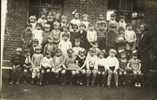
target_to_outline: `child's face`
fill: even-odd
[[[79,19],[79,13],[75,13],[74,17],[77,19]]]
[[[69,39],[68,36],[63,36],[63,40],[66,41]]]
[[[32,23],[34,23],[36,20],[33,18],[31,18],[30,21]]]
[[[80,52],[80,56],[82,57],[86,55],[82,52]]]
[[[89,29],[90,30],[94,30],[94,26],[90,26]]]
[[[38,42],[33,42],[33,47],[34,47],[38,46]]]
[[[41,26],[37,25],[36,28],[38,30],[42,29],[41,28]]]
[[[67,27],[63,27],[63,31],[66,32],[68,31],[68,28]]]
[[[124,30],[120,30],[119,32],[120,34],[124,34],[126,32]]]
[[[47,53],[47,58],[50,58],[51,56],[50,52],[48,55]]]
[[[53,41],[50,37],[48,40],[48,43],[53,43]]]
[[[111,52],[109,52],[109,56],[114,57],[115,57],[115,53]]]
[[[88,16],[83,16],[83,18],[81,18],[85,21],[88,21]]]
[[[101,54],[99,56],[100,59],[104,58],[104,56],[105,55]]]
[[[38,54],[42,53],[41,52],[41,50],[36,50],[35,52]]]
[[[54,29],[59,29],[59,25],[57,23],[55,26],[54,24]]]
[[[137,55],[136,57],[134,54],[133,59],[137,59]]]
[[[78,47],[80,46],[80,41],[75,41],[75,46]]]
[[[46,15],[41,15],[42,20],[43,19],[46,19]]]
[[[128,30],[132,30],[132,26],[128,26],[127,28]]]
[[[47,15],[47,21],[49,22],[53,22],[54,19],[53,16],[49,15],[48,17]]]
[[[85,27],[84,26],[80,26],[80,30],[85,30]]]
[[[111,20],[116,20],[116,17],[115,16],[111,16]]]
[[[49,32],[51,28],[50,29],[50,25],[46,24],[44,28],[44,31]]]

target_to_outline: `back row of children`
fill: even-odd
[[[14,82],[18,84],[20,80],[25,78],[28,74],[31,75],[31,82],[34,83],[39,82],[40,85],[50,83],[53,79],[57,79],[54,81],[63,81],[60,83],[64,84],[68,82],[75,84],[86,84],[87,86],[91,85],[100,84],[104,86],[107,78],[107,86],[110,87],[111,83],[112,76],[114,76],[115,82],[115,86],[118,87],[119,83],[118,79],[121,78],[122,84],[126,84],[127,75],[131,73],[133,74],[133,84],[137,86],[141,86],[139,79],[141,79],[141,63],[136,54],[137,52],[133,53],[136,48],[136,35],[132,28],[132,25],[126,24],[124,16],[121,16],[119,22],[116,21],[116,15],[112,14],[109,22],[107,23],[103,15],[101,14],[99,15],[99,19],[96,23],[96,25],[92,25],[88,20],[88,15],[83,13],[82,17],[84,17],[80,21],[80,14],[75,11],[72,13],[74,17],[69,24],[67,16],[62,15],[61,18],[57,16],[50,12],[46,15],[44,14],[37,20],[35,16],[30,16],[28,25],[23,36],[24,43],[25,57],[22,58],[21,54],[19,53],[23,51],[19,47],[17,50],[17,55],[13,57],[11,61],[14,67],[12,72],[11,83]],[[24,75],[19,73],[24,72]]]

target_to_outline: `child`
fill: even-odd
[[[47,23],[50,24],[51,28],[52,31],[54,21],[54,17],[52,15],[48,14],[47,17]]]
[[[98,43],[100,47],[100,49],[102,49],[106,48],[106,36],[107,28],[107,24],[103,15],[101,14],[100,13],[98,21],[96,23],[97,37],[98,37],[97,41],[98,39]]]
[[[48,42],[48,37],[50,36],[51,30],[51,25],[49,24],[44,24],[44,27],[43,31],[44,29],[43,34],[43,39],[42,48],[44,48],[44,47]]]
[[[61,20],[61,28],[65,27],[63,26],[68,26],[68,17],[64,15],[62,15]]]
[[[31,75],[32,61],[31,56],[30,49],[25,49],[25,62],[23,66],[24,70],[23,77],[24,83],[27,83],[31,82]]]
[[[57,48],[60,41],[60,33],[61,35],[60,27],[60,23],[56,21],[53,23],[54,28],[51,32],[50,36],[53,38],[53,43],[56,48]]]
[[[134,75],[133,80],[135,87],[141,87],[141,77],[142,79],[141,75],[142,77],[141,68],[141,60],[137,58],[137,53],[135,52],[134,51],[131,59],[130,59],[127,65],[127,70],[132,73],[133,73],[133,77]]]
[[[127,43],[126,44],[126,50],[129,52],[133,52],[131,51],[135,50],[136,44],[136,39],[137,41],[136,36],[136,34],[132,28],[132,25],[128,24],[125,32],[125,39]]]
[[[97,61],[96,51],[95,50],[91,48],[89,51],[89,57],[88,55],[84,63],[84,64],[81,68],[82,70],[85,66],[86,70],[86,73],[87,77],[86,75],[87,79],[87,85],[88,87],[91,81],[91,85],[94,86],[96,77],[97,76],[97,72],[98,68]],[[92,76],[92,80],[90,80],[91,74]]]
[[[80,39],[78,38],[79,39],[75,39],[75,46],[72,48],[74,52],[74,55],[77,56],[79,55],[79,51],[80,51],[84,48],[80,47]]]
[[[76,61],[76,56],[73,55],[73,53],[74,53],[72,49],[68,49],[67,54],[68,52],[68,55],[65,60],[66,72],[66,74],[70,80],[69,80],[72,85],[75,81],[76,83],[77,76],[79,73],[78,69],[79,70],[80,69],[78,65],[77,65],[75,61]]]
[[[65,66],[64,65],[65,59],[64,55],[63,55],[61,50],[59,49],[57,49],[56,52],[55,56],[53,58],[53,65],[52,72],[56,75],[54,75],[56,79],[61,78],[60,82],[61,80],[62,84],[65,78]],[[57,79],[56,81],[58,81]]]
[[[21,48],[17,48],[16,51],[15,55],[11,58],[11,62],[12,66],[11,74],[10,78],[11,78],[10,84],[19,84],[21,80],[23,71],[23,66],[25,58],[22,54],[22,49]]]
[[[40,18],[39,18],[37,22],[41,24],[43,27],[45,23],[47,23],[46,15],[44,14],[42,14]]]
[[[63,36],[63,40],[60,41],[58,48],[61,49],[62,52],[64,56],[67,56],[67,50],[73,47],[72,46],[72,45],[70,41],[69,40],[69,36],[70,38],[69,34],[65,33],[61,36]]]
[[[98,76],[97,77],[98,85],[100,85],[104,86],[105,84],[105,78],[107,77],[104,77],[108,74],[106,73],[107,71],[107,66],[106,62],[107,62],[105,57],[104,59],[104,55],[105,55],[103,51],[100,51],[98,54],[97,64],[98,66]]]
[[[48,42],[44,47],[43,54],[46,55],[47,53],[51,53],[52,58],[53,57],[55,53],[56,49],[56,47],[53,42],[53,40],[51,36],[48,37]]]
[[[43,85],[45,82],[45,84],[49,84],[50,82],[51,74],[52,62],[53,60],[51,56],[51,55],[50,51],[49,54],[48,52],[44,58],[43,56],[43,59],[41,61],[41,70],[40,81],[40,85]]]
[[[121,26],[125,31],[126,27],[125,16],[120,16],[120,18],[118,24],[119,29]]]
[[[28,24],[31,24],[32,28],[32,30],[34,30],[36,26],[37,22],[36,20],[37,20],[36,16],[31,16],[30,15]]]
[[[76,58],[76,64],[81,68],[83,65],[86,59],[86,50],[85,49],[81,49],[78,54]],[[78,80],[80,85],[81,85],[85,84],[85,80],[86,72],[85,68],[82,68],[79,73],[79,79]]]
[[[43,39],[43,33],[42,26],[39,22],[38,24],[37,22],[35,30],[32,31],[33,37],[33,39],[38,39],[40,47],[42,45]]]
[[[29,48],[31,44],[32,38],[32,32],[31,28],[26,28],[24,33],[22,37],[22,39],[24,43],[24,48]]]
[[[89,49],[90,44],[89,43],[87,39],[87,35],[86,26],[85,24],[81,24],[79,28],[79,32],[80,36],[79,39],[80,37],[80,46],[86,49],[86,50]]]
[[[80,19],[80,14],[76,11],[78,10],[74,10],[72,13],[74,17],[73,18],[70,22],[72,30],[73,28],[72,29],[73,25],[77,25],[77,27],[79,27],[81,22]]]
[[[60,37],[60,41],[63,40],[63,34],[69,34],[69,37],[70,35],[70,33],[68,29],[68,26],[62,26],[62,31]],[[70,37],[69,38],[70,41]]]
[[[112,75],[114,75],[115,80],[115,84],[117,88],[118,86],[118,76],[119,62],[117,58],[116,59],[116,54],[117,54],[116,50],[112,49],[110,49],[109,52],[109,57],[108,55],[107,60],[108,74],[107,81],[107,85],[110,89],[111,83]]]
[[[109,21],[109,27],[112,23],[113,24],[116,26],[117,29],[118,22],[117,24],[116,18],[116,14],[114,13],[110,15],[112,16],[111,17]]]
[[[118,51],[121,50],[125,49],[126,43],[125,39],[124,35],[125,37],[125,32],[124,28],[120,27],[118,31],[119,31],[118,34],[116,41],[116,48]]]
[[[73,29],[70,33],[70,41],[72,42],[72,46],[74,46],[75,40],[76,38],[80,38],[79,29],[78,31],[78,26],[74,24],[73,27]]]
[[[120,84],[122,85],[126,85],[127,79],[126,81],[127,77],[127,72],[126,71],[128,60],[127,59],[125,50],[120,50],[119,52],[120,56],[119,61],[119,76]]]
[[[92,43],[97,41],[97,34],[96,30],[95,30],[93,25],[90,24],[89,26],[89,30],[87,32],[87,39],[91,46],[94,44]]]
[[[43,58],[43,55],[41,53],[41,48],[42,47],[38,46],[35,48],[35,52],[32,57],[32,84],[36,84],[35,83],[40,81],[40,74],[41,62]]]
[[[84,24],[86,28],[85,29],[85,30],[89,30],[88,29],[90,22],[88,20],[88,14],[84,14],[83,13],[82,18],[81,24]]]
[[[31,45],[30,50],[31,58],[34,53],[35,51],[35,49],[38,45],[39,47],[39,41],[37,39],[33,39]]]

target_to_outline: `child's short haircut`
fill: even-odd
[[[37,28],[37,26],[42,28],[42,24],[41,23],[37,23],[36,26]]]
[[[73,49],[72,50],[71,48],[67,50],[67,52],[68,54],[72,54],[74,52]]]
[[[122,27],[119,27],[118,31],[121,32],[119,31],[124,31],[126,30]]]
[[[82,23],[81,22],[80,27],[82,27],[86,28],[86,25]]]
[[[61,36],[64,37],[68,37],[69,39],[70,35],[67,33],[65,33]]]

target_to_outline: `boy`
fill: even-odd
[[[133,78],[134,86],[137,87],[141,87],[141,80],[142,76],[141,69],[141,60],[137,58],[137,53],[135,52],[134,51],[131,59],[130,59],[127,65],[127,68],[128,72],[134,73],[133,74]]]
[[[87,39],[91,46],[93,45],[93,43],[97,41],[97,34],[96,30],[95,30],[93,25],[90,24],[89,26],[89,30],[87,32]]]
[[[126,25],[127,25],[125,21],[125,16],[120,16],[120,18],[118,24],[119,29],[121,27],[125,29],[126,29]]]
[[[96,23],[97,37],[98,37],[97,41],[98,39],[98,43],[100,47],[100,49],[102,49],[106,48],[106,36],[107,28],[107,24],[103,15],[101,14],[100,13],[98,21]]]
[[[86,76],[87,74],[86,78],[87,76],[87,82],[86,86],[89,86],[91,81],[91,85],[94,86],[96,77],[97,76],[97,72],[98,68],[97,61],[96,51],[95,50],[91,48],[89,51],[89,54],[86,59],[83,66],[81,68],[82,70],[85,66],[86,70]],[[92,77],[92,80],[90,80],[90,77]]]
[[[58,47],[62,52],[64,56],[67,56],[67,50],[73,47],[72,46],[72,45],[70,41],[69,40],[69,36],[70,38],[69,34],[65,33],[61,36],[63,36],[63,40],[61,40]]]
[[[11,62],[12,66],[11,74],[10,78],[11,78],[10,84],[19,84],[21,80],[23,71],[23,66],[25,58],[22,54],[22,48],[17,48],[16,51],[15,55],[11,58]]]
[[[136,42],[137,38],[136,40],[136,34],[132,28],[132,25],[128,24],[125,32],[125,39],[127,43],[126,44],[126,49],[130,55],[132,51],[135,50],[136,46]]]
[[[105,84],[105,80],[107,73],[106,74],[107,70],[107,66],[106,62],[107,62],[105,57],[104,59],[104,52],[102,51],[101,50],[98,54],[97,64],[98,66],[98,76],[97,77],[98,85],[100,85],[104,86]]]
[[[117,24],[116,18],[116,14],[114,13],[110,15],[112,16],[111,17],[109,21],[109,27],[112,23],[113,24],[116,26],[117,29],[118,22]]]
[[[64,55],[63,55],[61,50],[59,49],[57,49],[56,52],[55,56],[53,58],[53,65],[52,72],[56,75],[54,75],[57,80],[56,80],[57,82],[60,77],[61,81],[60,79],[61,82],[64,81],[65,77],[65,69],[64,62],[65,64],[65,59]]]
[[[115,82],[115,86],[118,87],[118,76],[119,62],[116,56],[117,53],[116,50],[112,49],[109,50],[109,55],[106,60],[107,60],[108,74],[107,81],[107,85],[110,89],[111,83],[112,75],[114,75]]]
[[[49,54],[48,52],[44,58],[43,56],[43,59],[41,61],[41,70],[40,81],[40,85],[43,85],[45,82],[45,84],[49,84],[50,82],[51,74],[52,62],[53,60],[51,56],[51,55],[50,51]]]
[[[47,24],[50,24],[51,28],[52,31],[54,21],[54,17],[52,15],[48,14],[47,17]]]
[[[63,29],[64,26],[68,26],[68,17],[64,15],[62,15],[61,18],[61,28]]]
[[[73,55],[74,51],[72,49],[68,49],[67,54],[68,52],[68,55],[65,60],[66,72],[66,76],[67,74],[70,80],[70,82],[72,85],[75,81],[76,83],[77,76],[79,73],[79,69],[80,69],[78,65],[76,63],[76,56]]]
[[[77,56],[79,55],[79,51],[80,51],[84,48],[80,47],[80,39],[78,38],[79,39],[75,39],[75,46],[72,48],[74,52],[74,55]]]
[[[42,47],[38,46],[35,48],[35,52],[32,57],[32,84],[36,84],[35,83],[40,81],[40,74],[41,62],[43,58],[43,55],[41,53],[41,48]]]
[[[38,39],[40,47],[42,45],[43,39],[43,34],[42,25],[39,23],[37,23],[35,28],[32,32],[33,36],[33,39]]]

